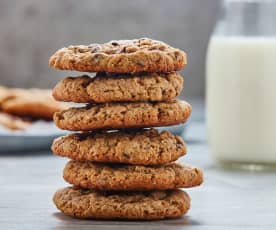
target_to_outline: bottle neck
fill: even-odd
[[[276,36],[276,0],[225,0],[223,3],[221,12],[220,17],[218,21],[215,33],[220,35],[239,36]]]

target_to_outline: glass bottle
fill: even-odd
[[[222,6],[221,13],[214,31],[209,42],[206,65],[206,83],[208,143],[210,147],[210,152],[218,164],[225,166],[240,167],[248,169],[262,169],[267,167],[271,167],[275,168],[276,164],[276,0],[225,0]]]

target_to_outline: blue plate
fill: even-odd
[[[60,130],[51,122],[38,121],[32,124],[31,127],[26,130],[22,131],[13,131],[5,129],[0,126],[0,152],[5,153],[13,151],[30,151],[45,150],[49,150],[53,140],[57,137],[63,135],[67,133],[66,131]]]

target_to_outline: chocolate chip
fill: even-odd
[[[126,49],[126,46],[123,46],[119,51],[119,53],[125,53]]]
[[[166,46],[164,45],[160,45],[158,48],[159,50],[164,51],[166,48]]]
[[[125,152],[123,152],[123,156],[127,159],[129,159],[130,158],[129,153]]]
[[[181,56],[179,51],[175,51],[174,54],[175,58],[177,59]]]
[[[111,42],[112,45],[115,46],[119,46],[119,43],[114,41],[115,42]]]

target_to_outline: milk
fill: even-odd
[[[207,114],[208,140],[211,152],[217,161],[229,162],[268,163],[276,163],[276,37],[267,38],[261,37],[234,37],[214,36],[211,40],[209,44],[207,59]]]

